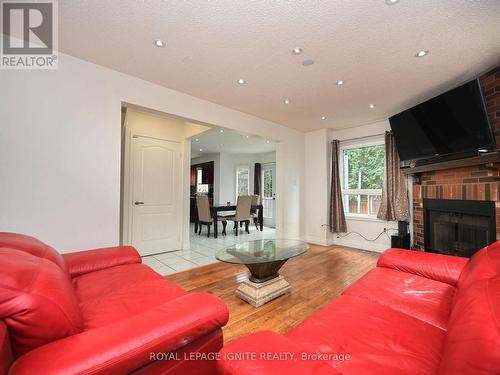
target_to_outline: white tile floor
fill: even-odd
[[[221,249],[237,243],[253,240],[275,238],[275,229],[264,227],[263,232],[256,230],[254,226],[250,226],[250,234],[244,233],[244,230],[240,230],[239,237],[234,236],[234,231],[229,229],[232,225],[232,223],[228,225],[227,236],[223,236],[220,232],[223,229],[219,228],[219,237],[215,240],[212,233],[209,239],[206,235],[206,227],[203,228],[202,235],[194,234],[194,223],[190,228],[190,249],[163,253],[151,256],[142,257],[143,262],[157,272],[163,275],[167,275],[187,270],[209,264],[218,262],[215,257],[216,252]]]

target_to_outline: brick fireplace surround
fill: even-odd
[[[490,164],[419,173],[414,175],[413,196],[413,247],[420,250],[424,250],[423,198],[440,199],[482,200],[495,202],[496,210],[497,239],[500,239],[500,163],[490,163]],[[485,98],[487,111],[489,116],[491,126],[495,135],[497,146],[500,150],[500,65],[494,69],[480,77],[480,81]]]

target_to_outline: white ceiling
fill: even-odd
[[[500,0],[400,0],[397,4],[389,6],[382,0],[251,1],[243,0],[106,0],[65,1],[59,1],[59,38],[61,51],[198,97],[303,131],[324,128],[344,128],[380,120],[469,79],[500,62]],[[167,42],[166,48],[156,48],[152,41],[159,37]],[[429,55],[423,58],[414,58],[415,53],[422,49],[429,50]],[[303,54],[297,56],[290,53],[293,47],[303,47]],[[306,68],[300,63],[305,59],[314,59],[315,64]],[[247,80],[247,85],[237,85],[236,80],[242,77]],[[334,84],[338,79],[346,81],[342,88]],[[286,97],[292,102],[288,105],[282,103]],[[374,109],[367,108],[370,103],[377,105]]]
[[[191,138],[191,157],[193,158],[209,154],[224,152],[234,154],[257,154],[275,151],[275,142],[255,136],[248,135],[225,129],[215,128],[213,129],[198,135]]]

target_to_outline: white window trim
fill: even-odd
[[[341,141],[339,147],[339,175],[341,179],[341,196],[344,201],[344,194],[355,195],[361,194],[366,195],[382,195],[382,189],[344,189],[344,151],[347,150],[373,146],[385,145],[385,141],[384,134],[376,136],[352,140]],[[344,207],[344,213],[346,218],[364,221],[383,221],[377,218],[376,214],[369,214],[347,213]],[[385,161],[384,163],[384,170],[385,168]]]
[[[235,184],[236,190],[235,188],[236,201],[239,195],[239,194],[238,173],[240,169],[244,169],[248,170],[248,185],[247,183],[248,188],[247,195],[251,194],[250,193],[250,166],[248,165],[238,165],[240,166],[236,166],[235,173],[235,180],[236,180]]]

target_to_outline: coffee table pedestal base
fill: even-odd
[[[240,284],[236,291],[236,296],[247,302],[255,307],[259,307],[268,302],[286,293],[290,292],[291,288],[290,284],[285,279],[283,276],[279,275],[279,276],[261,283],[257,283],[247,280]]]

